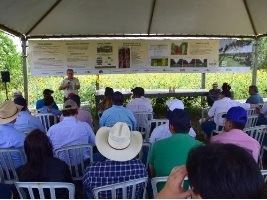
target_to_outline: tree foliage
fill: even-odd
[[[9,90],[10,89],[16,89],[23,90],[23,79],[22,70],[21,55],[17,52],[16,47],[12,40],[8,35],[3,32],[0,31],[0,71],[9,71],[10,73],[11,81],[8,85]],[[2,100],[5,99],[4,84],[1,83],[0,90],[2,91],[0,94],[0,101],[4,101]]]

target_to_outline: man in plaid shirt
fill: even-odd
[[[142,146],[142,137],[140,133],[136,131],[130,132],[130,131],[126,123],[118,122],[111,128],[103,127],[99,129],[96,135],[96,145],[100,153],[107,158],[107,160],[100,162],[93,163],[92,165],[87,168],[83,180],[83,184],[86,191],[88,195],[88,197],[92,197],[92,191],[94,188],[117,183],[121,183],[127,181],[140,178],[147,177],[146,169],[144,165],[140,160],[135,158],[140,151]],[[136,189],[136,198],[143,198],[144,184],[139,184]],[[110,190],[109,192],[101,192],[99,198],[112,198]],[[122,198],[122,190],[119,190],[116,194],[116,198]],[[131,190],[130,186],[127,191]],[[131,198],[130,195],[126,197]]]

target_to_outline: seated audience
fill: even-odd
[[[157,198],[168,199],[184,199],[190,197],[194,199],[202,198],[207,199],[258,199],[262,198],[264,190],[264,181],[257,164],[251,155],[247,151],[242,148],[232,144],[210,144],[205,146],[200,146],[190,151],[185,168],[184,166],[174,168],[169,177],[165,186],[159,194]],[[191,189],[186,191],[182,186],[183,180],[187,174]]]
[[[78,115],[77,113],[76,118],[80,121],[88,123],[92,128],[93,126],[93,119],[91,113],[83,108],[80,107],[81,103],[80,98],[78,95],[72,94],[73,95],[69,95],[69,99],[73,100],[77,105],[78,107]],[[62,115],[60,118],[60,121],[62,121],[64,117]]]
[[[250,96],[246,101],[246,103],[254,104],[258,104],[263,103],[263,98],[258,94],[258,90],[257,86],[253,85],[249,86],[249,92]]]
[[[155,143],[155,142],[172,136],[172,134],[169,128],[169,121],[165,124],[163,124],[155,128],[151,134],[149,141],[151,144]],[[169,120],[170,112],[171,112],[175,109],[184,109],[184,105],[182,101],[177,99],[173,99],[166,102],[167,108],[167,117]],[[192,127],[191,127],[188,134],[192,137],[195,138],[196,136],[196,134]]]
[[[100,102],[99,107],[99,113],[101,113],[101,114],[106,110],[111,107],[112,107],[112,97],[114,92],[112,88],[108,87],[105,88],[104,99]]]
[[[170,113],[169,122],[169,128],[172,134],[172,136],[168,138],[159,141],[153,144],[152,148],[149,154],[149,162],[150,172],[152,177],[168,176],[174,166],[181,165],[185,164],[187,157],[188,153],[190,149],[202,143],[191,137],[188,133],[191,127],[190,119],[187,113],[182,109],[175,109]]]
[[[209,93],[207,97],[207,102],[209,106],[212,106],[214,102],[214,101],[218,100],[220,95],[221,91],[218,87],[218,82],[217,84],[216,82],[212,84],[212,89],[209,90]]]
[[[113,105],[112,107],[103,112],[103,114],[100,119],[100,127],[104,126],[111,127],[117,123],[118,122],[123,122],[127,124],[134,130],[136,129],[136,120],[132,112],[128,109],[123,106],[124,98],[121,92],[115,92],[113,95],[112,99]]]
[[[258,162],[258,160],[260,152],[260,144],[246,133],[242,131],[244,128],[246,124],[247,120],[247,112],[244,108],[237,106],[239,107],[233,107],[228,110],[227,114],[224,115],[225,121],[224,132],[212,137],[211,138],[211,142],[214,143],[229,143],[234,144],[241,147],[245,149],[252,154],[256,162]]]
[[[73,145],[90,144],[94,145],[95,143],[95,135],[92,129],[88,123],[77,120],[75,116],[78,112],[78,105],[72,100],[70,99],[65,101],[62,112],[64,117],[62,121],[50,127],[47,134],[50,139],[53,146],[53,151],[57,150],[62,147],[65,147]],[[90,158],[89,152],[85,152],[84,156],[85,160]],[[64,155],[63,157],[59,157],[63,160],[65,160],[65,159]]]
[[[37,129],[41,130],[41,131],[45,132],[44,128],[39,118],[32,116],[27,106],[27,102],[23,97],[19,97],[15,99],[14,98],[14,103],[21,107],[21,110],[18,115],[14,124],[14,127],[19,131],[26,134],[30,133],[32,130]]]
[[[25,134],[19,131],[14,128],[14,123],[19,112],[19,108],[12,101],[8,100],[3,103],[0,107],[0,148],[12,148],[21,150],[23,147],[24,142],[25,138]],[[12,159],[14,162],[15,168],[21,165],[23,161],[22,159],[21,161],[20,155],[14,154],[13,156],[12,154]]]
[[[224,82],[226,83],[223,83],[222,88],[222,92],[229,92],[228,96],[230,99],[234,99],[234,93],[231,89],[231,87],[228,83]]]
[[[148,176],[144,164],[140,160],[135,158],[141,150],[143,141],[141,133],[136,131],[131,132],[126,123],[118,122],[111,128],[107,127],[103,127],[99,129],[96,135],[96,146],[98,150],[107,160],[100,162],[96,162],[89,166],[86,170],[83,180],[83,184],[86,191],[88,195],[88,197],[92,198],[92,190],[97,187],[123,182]],[[137,186],[136,193],[136,198],[142,198],[143,188]],[[111,192],[102,192],[100,198],[111,198]],[[118,198],[122,198],[121,191],[119,195],[118,193]],[[128,198],[132,198],[129,195]]]
[[[152,114],[153,110],[152,105],[150,100],[144,97],[144,89],[140,87],[135,87],[137,88],[132,89],[133,94],[132,98],[133,98],[127,105],[126,107],[132,111],[133,113],[140,112],[151,112]]]
[[[37,100],[36,105],[36,110],[38,110],[45,106],[45,98],[47,97],[51,97],[51,96],[54,92],[54,91],[49,89],[45,89],[43,92],[43,99]],[[52,108],[57,109],[55,110],[59,110],[59,109],[55,102],[52,103]]]
[[[216,129],[216,125],[220,126],[222,128],[224,125],[224,120],[220,117],[217,115],[224,112],[227,112],[231,107],[240,106],[247,110],[247,109],[251,108],[251,105],[247,103],[241,103],[230,98],[231,94],[230,90],[223,90],[220,96],[220,99],[214,102],[213,106],[209,109],[208,114],[208,118],[203,120],[205,121],[201,123],[201,127],[203,131],[207,134],[207,137],[210,137],[212,131]]]
[[[46,134],[37,129],[29,134],[26,138],[24,145],[25,152],[27,159],[27,163],[18,169],[18,173],[19,181],[26,182],[72,182],[71,174],[68,167],[66,163],[53,156],[53,150],[52,145],[49,139]],[[58,191],[57,197],[64,198],[68,197],[67,191]]]
[[[22,92],[18,90],[15,90],[13,93],[13,100],[17,98],[18,97],[23,97]]]
[[[44,106],[37,111],[40,113],[41,113],[45,114],[50,113],[58,117],[62,114],[61,113],[57,108],[56,110],[53,106],[55,105],[54,100],[52,96],[46,96],[44,99]]]

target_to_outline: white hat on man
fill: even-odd
[[[130,131],[130,130],[127,124],[122,122],[118,122],[112,127],[102,127],[97,131],[96,138],[96,145],[99,152],[105,157],[111,160],[116,161],[127,161],[132,159],[136,157],[140,151],[141,150],[143,141],[141,133],[137,131]]]
[[[168,100],[166,103],[166,104],[171,112],[172,111],[175,109],[184,109],[184,105],[182,101],[177,99],[170,99],[172,100]]]

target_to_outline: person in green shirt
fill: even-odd
[[[191,124],[189,116],[185,110],[179,109],[175,109],[169,113],[170,118],[169,119],[169,128],[172,134],[172,136],[168,138],[159,141],[154,144],[149,154],[149,165],[150,173],[151,177],[155,177],[168,176],[173,168],[180,165],[185,165],[189,151],[194,147],[202,144],[193,138],[188,134],[190,127],[191,129]]]

